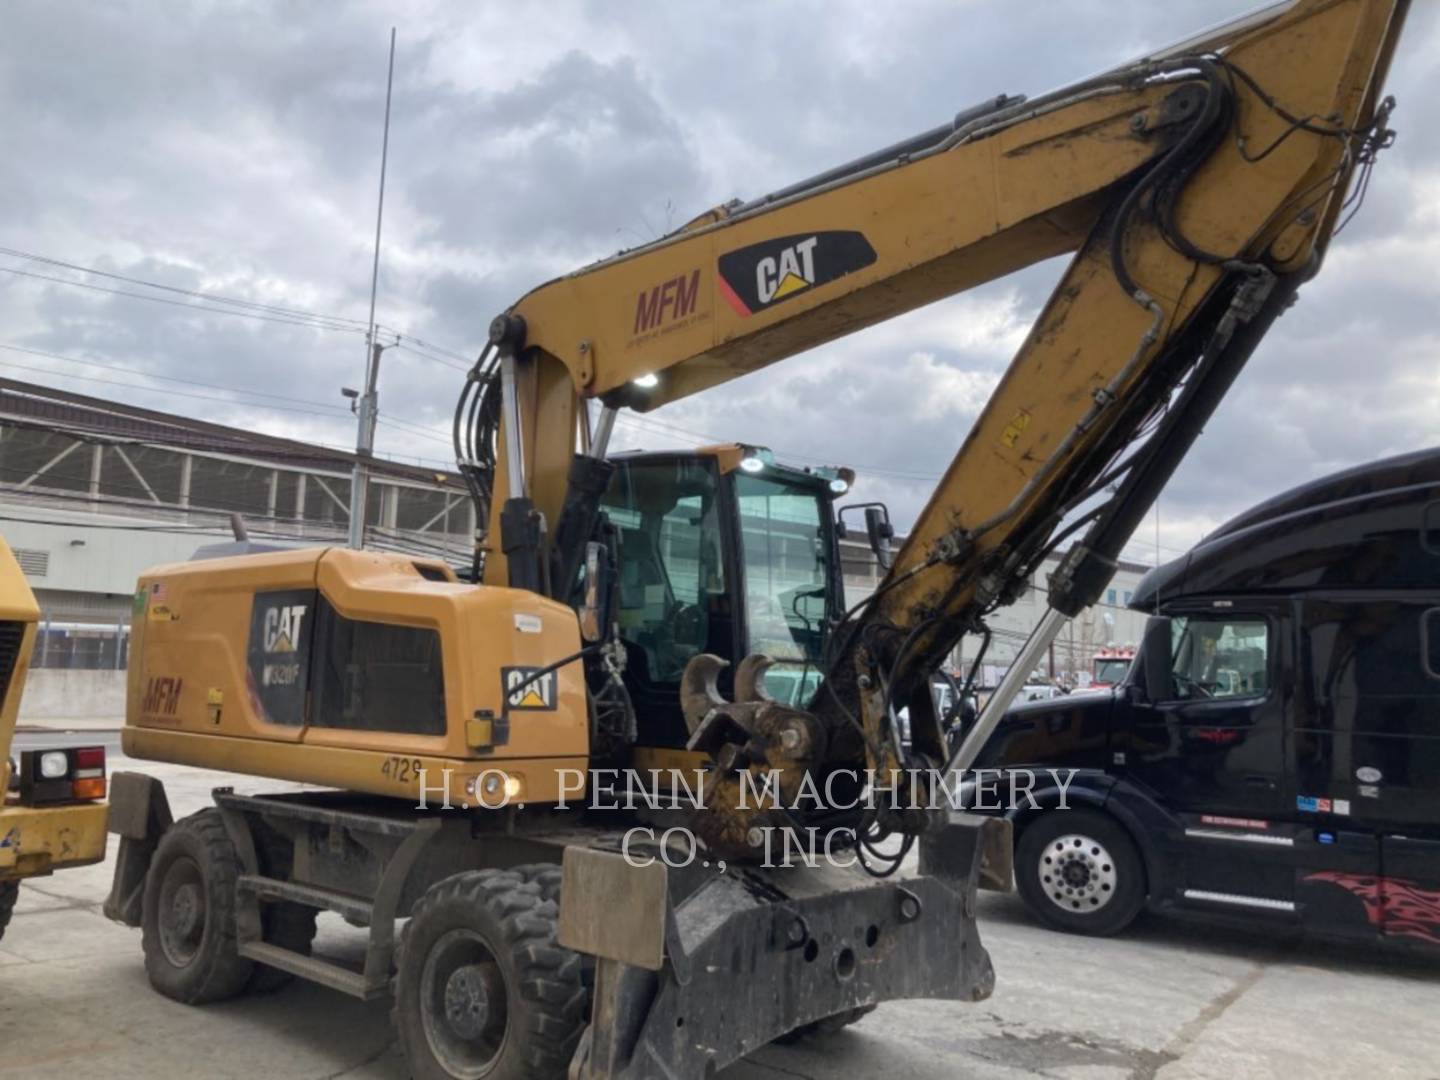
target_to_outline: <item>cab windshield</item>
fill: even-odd
[[[781,703],[802,706],[810,700],[819,682],[822,645],[829,605],[829,549],[826,502],[816,488],[772,476],[738,473],[734,479],[740,526],[745,596],[745,626],[749,652],[767,654],[777,661],[767,676],[766,689]]]
[[[1124,678],[1130,667],[1132,662],[1131,658],[1114,658],[1095,661],[1094,682],[1110,685],[1119,684]]]

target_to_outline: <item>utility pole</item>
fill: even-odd
[[[363,548],[368,480],[368,463],[373,456],[378,400],[377,390],[379,362],[384,347],[375,341],[375,315],[386,168],[388,156],[388,140],[393,82],[396,30],[392,27],[390,46],[378,200],[372,273],[372,283],[367,334],[366,376],[363,391],[358,396],[355,409],[358,420],[356,459],[352,474],[348,543],[351,548]]]

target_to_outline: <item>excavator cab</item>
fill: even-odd
[[[721,677],[721,690],[731,692],[735,665],[750,653],[763,653],[776,661],[765,675],[765,692],[781,703],[803,708],[818,687],[827,629],[844,609],[832,499],[849,488],[849,474],[836,469],[794,469],[776,463],[768,451],[740,446],[722,446],[681,453],[638,453],[614,456],[615,472],[601,506],[613,535],[616,568],[613,618],[626,653],[625,682],[636,708],[640,746],[680,748],[688,734],[680,706],[680,680],[689,661],[706,652],[731,663]]]

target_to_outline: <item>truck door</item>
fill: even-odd
[[[1303,642],[1310,702],[1299,714],[1293,743],[1292,792],[1301,829],[1297,835],[1297,871],[1304,921],[1330,931],[1364,935],[1382,932],[1389,936],[1440,941],[1440,593],[1427,597],[1411,593],[1350,593],[1306,598],[1303,604]]]
[[[1294,912],[1293,840],[1284,824],[1284,724],[1293,681],[1284,676],[1291,666],[1286,605],[1275,602],[1221,601],[1199,609],[1174,611],[1170,620],[1169,687],[1152,687],[1153,702],[1132,705],[1125,773],[1157,797],[1178,823],[1169,847],[1179,860],[1175,900],[1208,907],[1219,906],[1289,917]],[[1165,645],[1147,635],[1146,649]]]

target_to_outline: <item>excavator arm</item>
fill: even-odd
[[[985,613],[1006,601],[1076,523],[1088,526],[1052,583],[1051,627],[1096,598],[1123,543],[1270,323],[1318,265],[1345,205],[1353,177],[1391,137],[1381,88],[1403,23],[1407,0],[1297,0],[1275,5],[1209,34],[1036,99],[997,98],[914,140],[751,203],[718,207],[670,235],[534,289],[497,320],[457,416],[457,452],[491,518],[484,578],[563,595],[608,476],[600,463],[616,409],[651,410],[1062,252],[1075,256],[916,523],[875,596],[833,629],[823,690],[813,707],[828,735],[829,756],[892,769],[903,764],[887,718],[910,702],[916,750],[934,761],[946,757],[937,722],[918,688],[964,633],[983,632]],[[594,431],[583,402],[594,397],[604,406]],[[490,416],[489,436],[474,437],[474,416]]]

